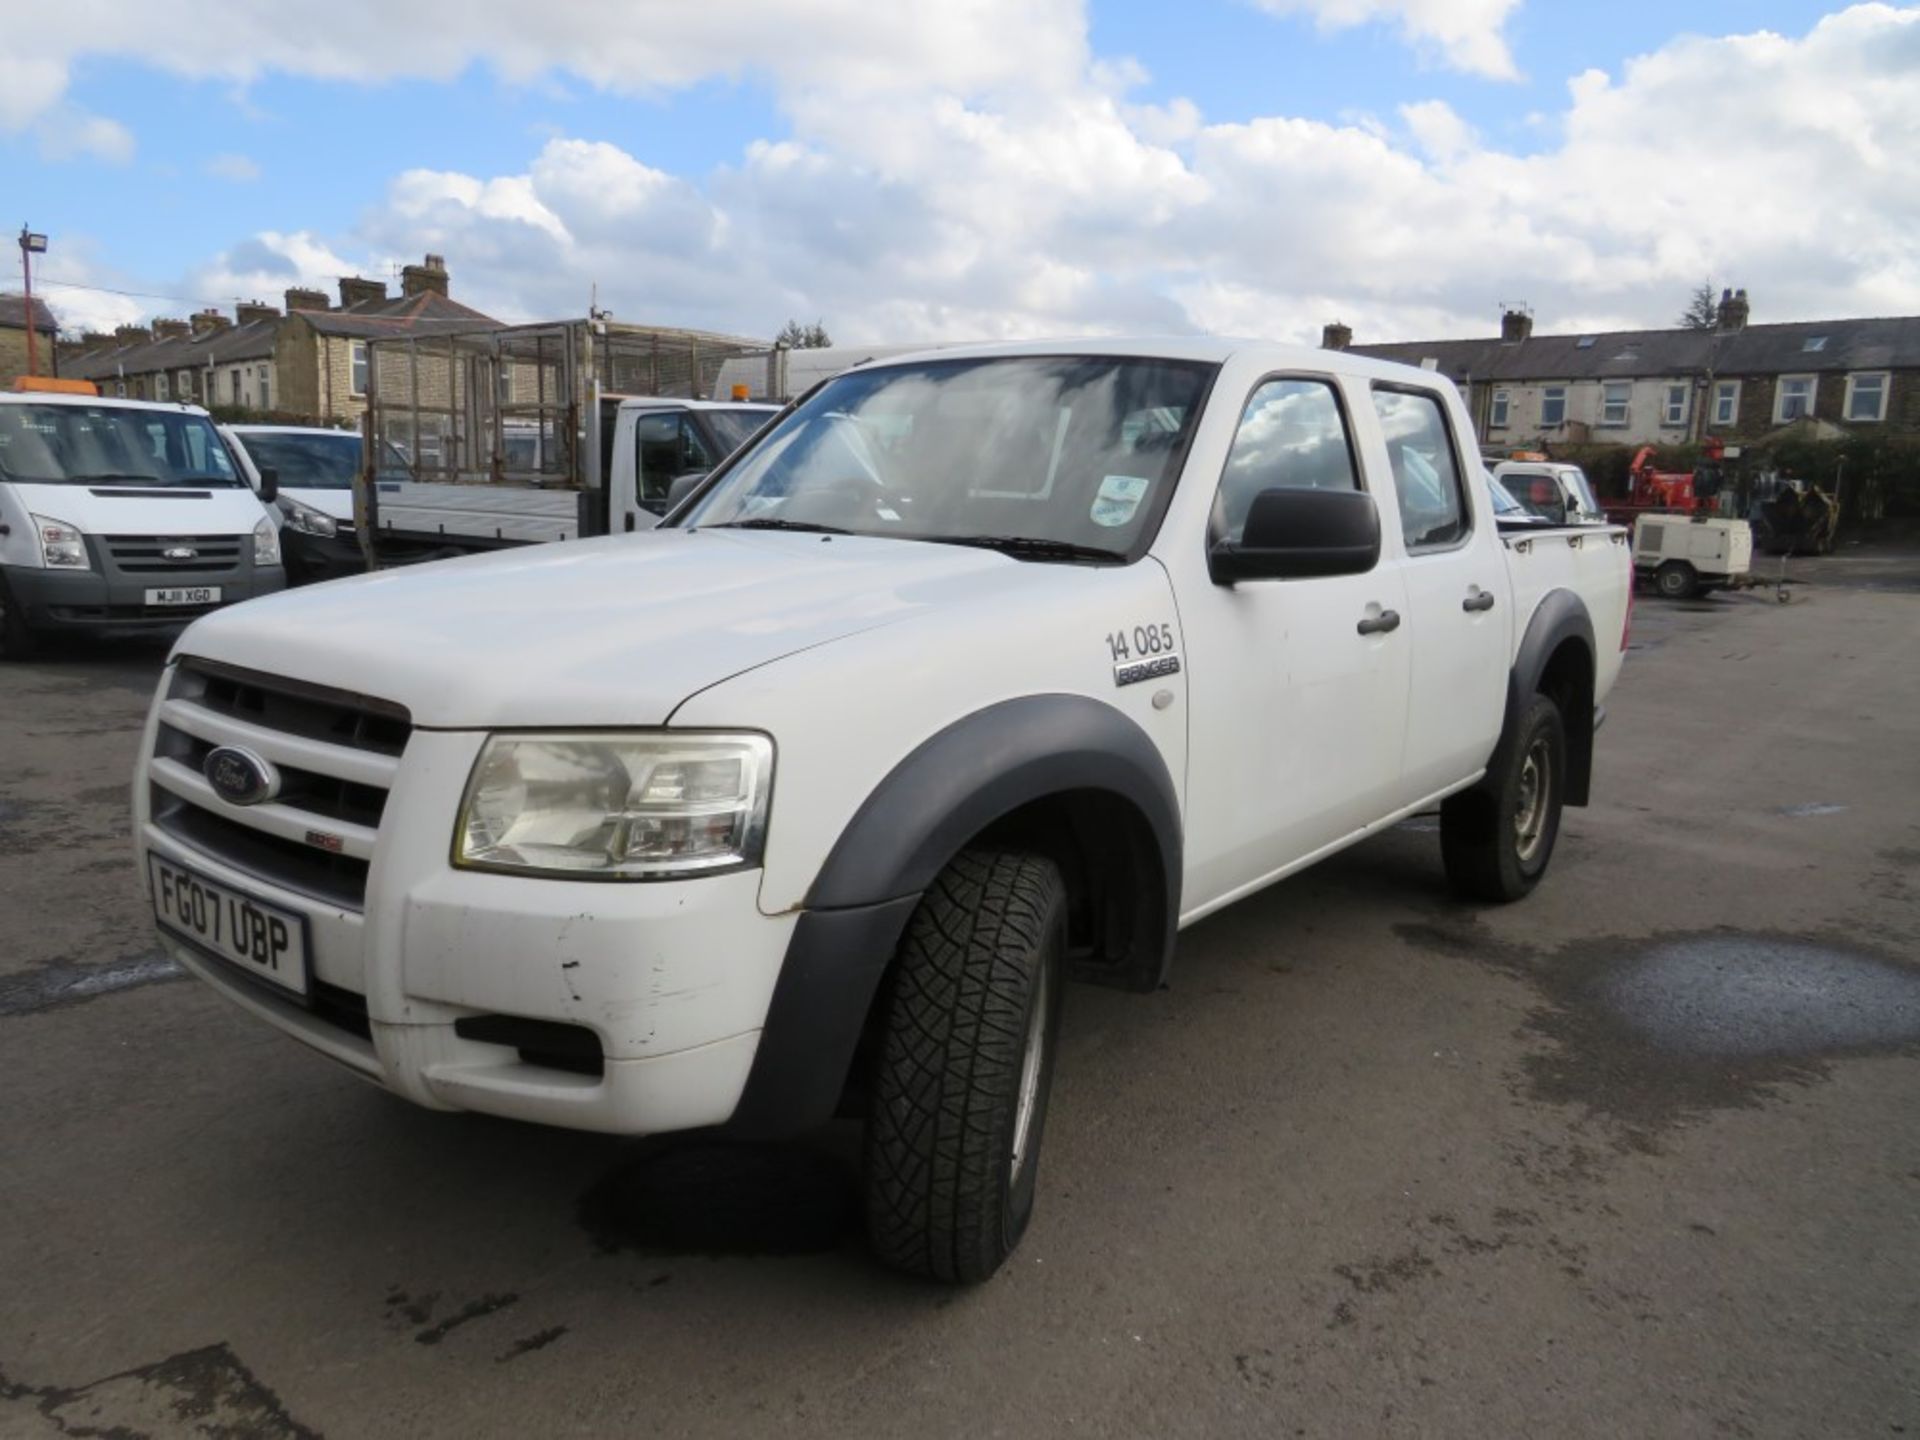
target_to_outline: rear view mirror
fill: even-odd
[[[1219,541],[1209,551],[1209,571],[1216,585],[1252,579],[1295,579],[1366,573],[1376,565],[1380,548],[1379,518],[1373,498],[1361,491],[1274,488],[1263,491],[1253,499],[1239,543]]]
[[[259,470],[259,481],[258,494],[261,501],[269,504],[275,501],[279,492],[277,469],[269,466]]]

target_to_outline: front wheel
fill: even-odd
[[[1564,791],[1566,745],[1564,720],[1556,704],[1547,696],[1535,695],[1521,716],[1516,742],[1497,774],[1490,772],[1477,786],[1449,798],[1442,806],[1441,829],[1443,860],[1450,885],[1461,897],[1502,903],[1517,900],[1530,893],[1547,868],[1557,836]]]
[[[992,1274],[1017,1245],[1031,1218],[1060,1011],[1066,942],[1067,892],[1053,861],[1023,852],[967,850],[942,871],[911,918],[890,983],[876,1064],[866,1144],[867,1210],[872,1247],[883,1262],[903,1271],[949,1282],[976,1283]]]

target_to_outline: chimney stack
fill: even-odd
[[[188,321],[174,318],[155,318],[152,323],[152,336],[157,339],[172,339],[185,337],[192,333],[192,327]]]
[[[240,325],[246,325],[259,321],[279,318],[281,311],[269,304],[255,300],[237,303],[235,307],[235,322]]]
[[[1737,332],[1745,329],[1749,321],[1750,307],[1746,291],[1742,288],[1738,290],[1724,290],[1717,309],[1717,329],[1722,332]]]
[[[380,302],[388,299],[385,282],[356,277],[342,277],[338,283],[342,309],[346,309],[363,302]]]
[[[284,300],[288,314],[298,311],[325,311],[330,308],[328,299],[323,291],[311,288],[296,287],[287,289],[284,293]]]
[[[153,337],[153,332],[147,326],[131,325],[119,325],[114,332],[114,338],[117,345],[126,345],[150,341]]]
[[[422,265],[409,265],[403,268],[401,280],[403,295],[409,297],[428,292],[436,293],[444,297],[448,295],[449,279],[443,256],[427,253]]]
[[[208,308],[194,313],[189,320],[192,334],[197,337],[207,335],[230,327],[234,323],[214,308]]]
[[[1345,351],[1350,348],[1353,336],[1352,328],[1341,322],[1337,321],[1323,325],[1321,348],[1333,351]]]
[[[1512,344],[1520,343],[1530,338],[1533,326],[1533,316],[1524,306],[1508,306],[1503,308],[1501,328],[1501,343]]]

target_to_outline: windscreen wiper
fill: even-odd
[[[91,484],[138,484],[152,486],[166,486],[169,482],[155,475],[117,472],[100,472],[67,476],[68,483]]]
[[[853,533],[847,529],[813,522],[789,520],[773,517],[755,517],[746,519],[699,526],[700,529],[733,528],[786,531],[840,535],[847,535]]]
[[[1082,561],[1108,563],[1124,563],[1127,557],[1123,552],[1069,541],[1021,536],[974,535],[970,536],[941,536],[930,535],[913,537],[931,542],[993,549],[1020,559]]]

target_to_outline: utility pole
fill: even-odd
[[[35,312],[31,284],[31,255],[46,252],[47,236],[42,233],[33,233],[24,223],[19,238],[23,269],[27,331],[27,356],[29,377],[37,373],[37,317]]]

